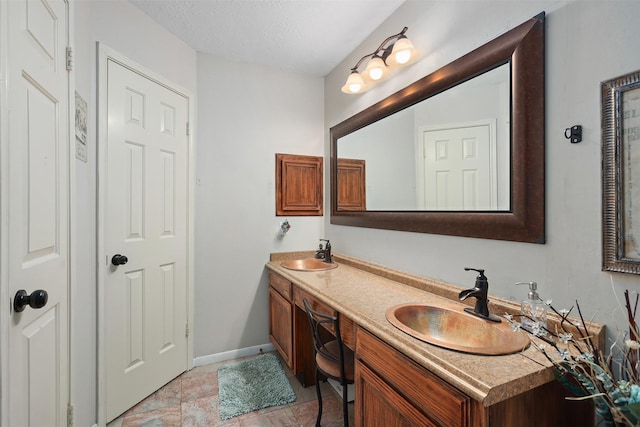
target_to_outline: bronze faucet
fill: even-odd
[[[464,290],[459,293],[459,299],[462,301],[469,297],[476,297],[476,303],[474,309],[469,308],[465,308],[465,312],[467,312],[481,318],[495,322],[501,322],[500,318],[494,315],[490,314],[488,307],[488,282],[483,269],[479,269],[464,267],[465,271],[473,270],[478,272],[479,274],[476,279],[475,285],[473,289]]]
[[[327,239],[320,239],[321,242],[323,241],[326,242],[324,249],[323,250],[322,243],[320,243],[320,244],[315,256],[317,259],[321,259],[325,262],[331,264],[332,262],[331,245],[329,240]]]

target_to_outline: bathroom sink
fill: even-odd
[[[307,259],[302,259],[283,261],[281,264],[282,267],[293,270],[302,271],[320,271],[333,269],[338,267],[338,263],[327,263],[320,259],[312,258],[305,258]]]
[[[511,328],[506,322],[496,323],[487,321],[464,312],[464,306],[439,304],[433,305],[414,303],[393,306],[387,310],[386,317],[389,322],[404,332],[418,339],[437,346],[466,353],[485,355],[502,355],[520,352],[529,346],[530,340],[527,334],[521,331],[513,332]]]

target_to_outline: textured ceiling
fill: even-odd
[[[255,63],[316,76],[325,76],[406,0],[129,0],[137,7],[196,51],[236,61]]]

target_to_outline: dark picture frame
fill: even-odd
[[[603,270],[623,273],[640,274],[640,70],[601,83],[602,123],[602,192]]]

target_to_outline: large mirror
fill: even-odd
[[[331,223],[345,225],[538,243],[545,243],[544,168],[544,12],[530,20],[352,117],[331,128]]]

